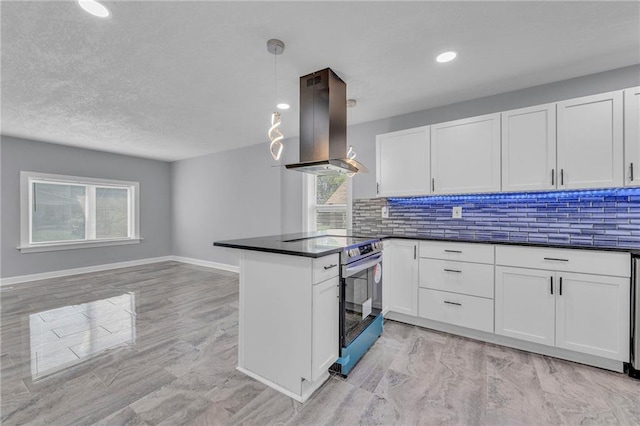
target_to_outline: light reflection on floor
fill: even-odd
[[[132,292],[109,298],[76,305],[71,305],[29,315],[32,380],[39,379],[68,367],[82,362],[111,348],[124,344],[135,345],[136,333],[135,293]]]

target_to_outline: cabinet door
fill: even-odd
[[[557,104],[557,150],[560,179],[558,187],[562,189],[585,188],[614,187],[623,185],[622,91],[613,92],[564,101]]]
[[[556,346],[567,349],[626,362],[629,357],[629,319],[630,301],[629,290],[630,280],[625,278],[569,273],[558,273],[559,285],[557,299]]]
[[[500,174],[500,113],[488,115],[439,124],[431,126],[431,150],[432,192],[440,194],[453,193],[499,192],[501,183]]]
[[[388,306],[388,310],[394,312],[413,316],[417,316],[418,310],[417,299],[418,301],[418,262],[417,257],[418,241],[411,241],[393,240],[385,244],[384,252],[383,271],[383,296],[387,300],[382,302],[384,306]]]
[[[556,139],[555,104],[547,104],[538,106],[510,111],[502,113],[502,191],[515,191],[548,190],[556,188]]]
[[[376,158],[377,192],[377,196],[393,196],[426,195],[430,193],[430,163],[429,159],[430,143],[429,127],[425,126],[376,136]]]
[[[549,271],[507,267],[496,267],[495,300],[495,333],[501,335],[551,346],[554,346],[555,322],[555,299],[556,285],[554,272]]]
[[[624,133],[625,147],[624,155],[625,157],[625,186],[640,186],[640,86],[624,90],[624,117],[625,129]]]
[[[313,286],[312,299],[312,374],[311,381],[315,381],[321,377],[337,359],[339,355],[339,298],[339,278],[335,277]]]

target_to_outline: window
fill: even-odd
[[[21,245],[19,249],[23,252],[31,252],[111,245],[138,243],[140,239],[139,234],[139,218],[138,211],[139,183],[27,172],[21,172]]]
[[[306,175],[306,194],[304,197],[306,205],[305,214],[305,228],[309,231],[325,231],[332,232],[339,231],[344,232],[349,226],[349,211],[348,207],[350,203],[350,179],[344,174],[337,175]]]

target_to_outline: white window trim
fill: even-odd
[[[307,173],[304,172],[302,182],[302,226],[303,232],[313,232],[317,231],[316,225],[315,210],[316,189],[315,187],[316,175]],[[346,215],[346,221],[347,231],[351,230],[352,226],[352,196],[353,178],[347,178],[347,192]],[[327,206],[320,208],[323,210],[332,210],[332,206]]]
[[[20,246],[16,248],[22,253],[29,253],[88,248],[121,245],[138,244],[143,240],[140,236],[139,182],[112,180],[42,173],[25,171],[20,171],[20,213],[21,233]],[[31,243],[31,209],[33,198],[31,181],[46,181],[64,183],[114,187],[118,186],[132,188],[129,200],[129,208],[133,207],[133,213],[129,218],[130,237],[121,238],[45,243]],[[95,237],[95,225],[88,224],[87,232]],[[95,203],[95,199],[91,200],[91,195],[87,194],[89,203]]]

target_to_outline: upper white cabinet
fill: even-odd
[[[502,191],[515,191],[548,190],[555,189],[557,181],[556,170],[556,104],[547,104],[538,106],[510,111],[502,113]]]
[[[599,188],[629,186],[640,186],[640,87],[637,87],[553,103],[425,126],[377,136],[377,195],[382,197],[448,194]]]
[[[500,191],[500,113],[487,115],[438,124],[431,126],[431,155],[432,193],[441,194],[495,192]]]
[[[625,176],[625,186],[640,186],[640,86],[624,90],[625,124],[624,136]]]
[[[425,126],[401,131],[378,135],[376,141],[377,166],[376,171],[378,196],[402,196],[425,195],[430,193],[430,163],[429,159],[430,141],[429,126]]]
[[[622,106],[622,90],[564,101],[557,104],[557,157],[560,189],[614,187],[623,185],[623,152],[622,127],[623,123]]]

